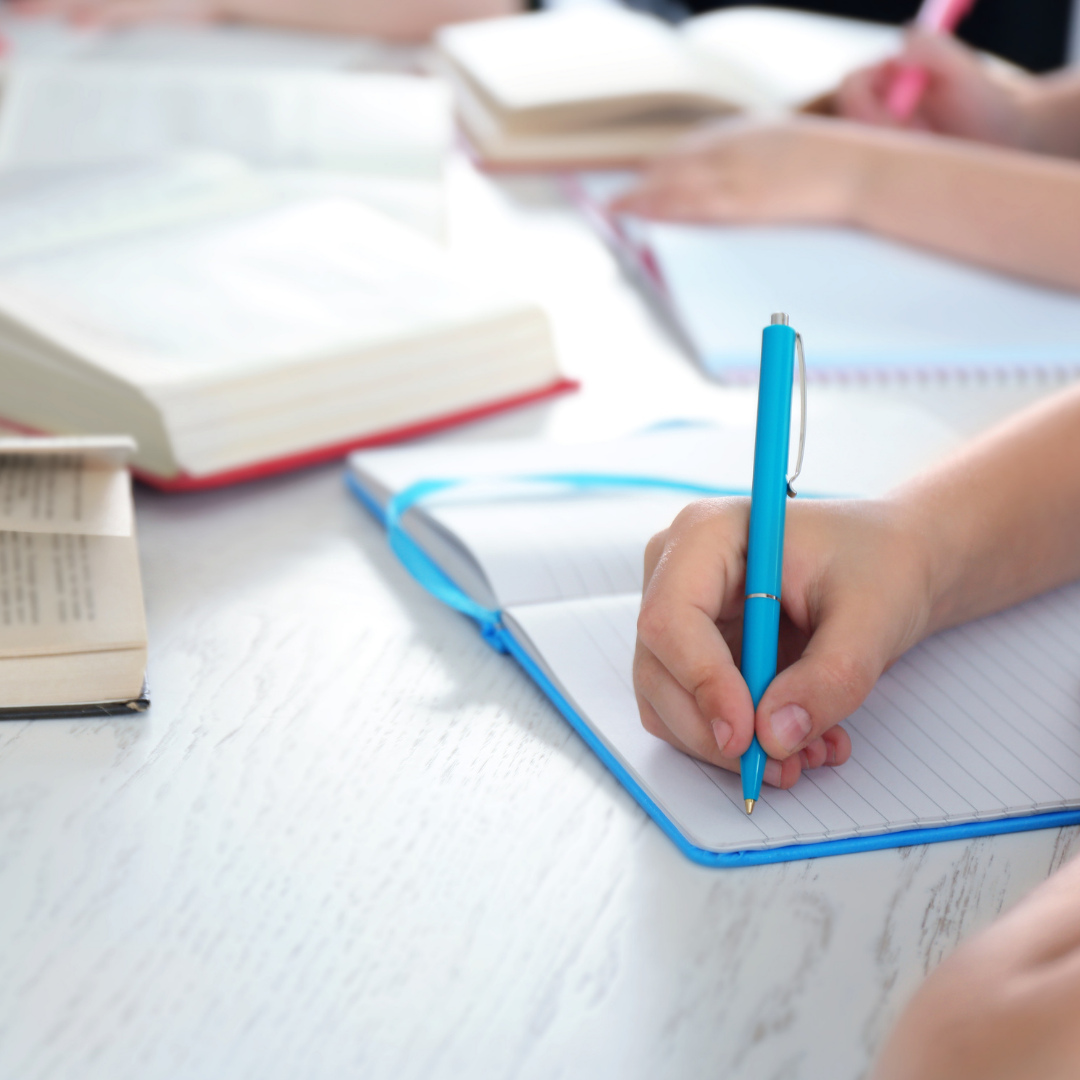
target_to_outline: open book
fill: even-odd
[[[43,433],[130,433],[139,443],[133,462],[143,476],[164,487],[218,484],[342,454],[347,447],[414,434],[563,389],[544,312],[465,269],[440,248],[353,200],[312,198],[284,191],[228,161],[200,161],[109,172],[43,184],[18,176],[0,180],[0,285],[0,418]]]
[[[606,208],[611,199],[634,181],[631,172],[584,173],[568,181],[569,193],[649,298],[653,300],[709,375],[726,382],[756,382],[758,368],[756,311],[787,310],[807,343],[807,374],[811,380],[969,377],[1053,381],[1080,375],[1080,296],[1014,278],[855,229],[832,226],[689,225],[612,215]]]
[[[95,62],[13,63],[5,76],[0,113],[0,171],[67,169],[160,159],[199,152],[225,154],[295,185],[334,187],[436,237],[443,237],[446,199],[444,165],[454,137],[450,90],[439,80],[400,74],[363,74],[255,66],[227,68],[205,65]]]
[[[440,55],[457,88],[462,125],[485,163],[524,166],[636,161],[657,152],[701,119],[745,109],[766,110],[807,108],[835,89],[847,73],[898,52],[901,32],[896,27],[772,8],[738,7],[689,19],[676,29],[654,17],[611,6],[552,12],[448,27],[437,36]]]
[[[54,439],[0,438],[0,717],[101,714],[144,710],[148,704],[144,688],[147,640],[127,459],[134,445],[124,438]]]
[[[630,679],[645,542],[691,498],[688,486],[734,491],[747,487],[752,470],[752,446],[744,434],[712,429],[663,430],[616,443],[571,447],[535,443],[363,452],[350,458],[350,485],[367,507],[391,527],[391,542],[411,572],[437,596],[475,619],[488,641],[517,660],[648,813],[689,857],[711,866],[745,865],[1080,822],[1080,583],[924,642],[898,662],[846,724],[855,749],[848,764],[807,773],[790,792],[766,788],[752,818],[745,816],[739,777],[691,758],[643,731]],[[467,485],[418,483],[472,477]],[[664,489],[664,478],[681,482],[684,490]]]

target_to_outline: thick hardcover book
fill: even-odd
[[[352,199],[303,195],[229,161],[201,159],[174,164],[96,170],[10,190],[0,207],[0,416],[28,430],[66,434],[128,433],[137,441],[131,464],[140,476],[164,488],[185,489],[217,485],[341,455],[349,448],[423,433],[569,388],[557,365],[548,319],[537,305],[513,294],[426,239]]]

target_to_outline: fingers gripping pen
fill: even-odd
[[[787,315],[775,313],[763,333],[747,558],[741,672],[750,690],[755,710],[777,671],[777,661],[786,499],[796,494],[790,486],[801,470],[805,438],[806,395],[805,368],[801,339],[789,325]],[[756,736],[741,760],[742,787],[747,815],[751,813],[760,794],[767,757]],[[787,479],[795,352],[799,358],[801,417],[798,458],[794,474]]]

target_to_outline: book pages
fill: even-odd
[[[201,151],[229,154],[259,166],[355,169],[378,175],[439,178],[453,135],[449,89],[434,79],[394,74],[347,74],[289,71],[94,64],[15,64],[6,76],[4,100],[0,115],[0,170],[95,166]]]
[[[599,6],[573,11],[539,13],[510,20],[493,20],[447,27],[437,34],[438,47],[465,73],[500,110],[526,110],[578,105],[582,107],[626,97],[645,98],[651,94],[684,94],[707,93],[708,82],[673,30],[657,18]]]
[[[414,70],[421,52],[414,46],[395,45],[360,36],[299,31],[238,24],[168,22],[125,25],[120,27],[75,25],[63,17],[35,16],[31,18],[10,11],[7,5],[0,9],[0,33],[7,46],[8,56],[19,62],[32,61],[125,64],[134,66],[163,65],[196,67],[265,68],[319,71],[348,70]]]
[[[903,45],[903,30],[896,26],[813,13],[756,6],[735,6],[689,19],[680,27],[680,36],[705,63],[723,66],[757,88],[762,100],[790,108],[798,108],[834,91],[849,73],[899,54]]]
[[[136,386],[220,381],[260,369],[350,355],[365,349],[431,334],[449,334],[488,319],[519,313],[529,306],[463,269],[436,245],[359,204],[345,200],[294,198],[242,212],[86,242],[0,265],[0,312]]]
[[[0,658],[145,648],[146,630],[134,533],[130,475],[125,464],[134,444],[127,438],[0,439]]]
[[[133,535],[133,517],[130,475],[124,465],[124,457],[114,453],[118,449],[128,452],[134,448],[129,439],[102,447],[103,452],[95,453],[89,448],[79,449],[79,440],[36,440],[47,445],[34,447],[35,440],[7,440],[0,438],[0,530],[13,532],[125,537]]]
[[[145,647],[146,631],[134,538],[57,533],[0,531],[0,657],[11,657]]]

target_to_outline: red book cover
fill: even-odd
[[[522,394],[380,432],[207,475],[195,477],[185,474],[166,478],[134,468],[131,472],[140,480],[162,491],[171,492],[200,491],[263,478],[287,471],[307,467],[341,458],[351,451],[432,434],[450,427],[480,419],[520,406],[530,404],[577,389],[579,385],[576,381],[563,378],[548,386]]]

